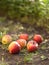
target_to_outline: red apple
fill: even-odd
[[[20,44],[21,48],[21,49],[25,47],[27,42],[25,39],[19,39],[16,41]]]
[[[19,42],[14,41],[9,45],[8,49],[10,54],[11,53],[14,54],[15,53],[19,53],[21,48],[19,44],[17,43]]]
[[[30,52],[36,51],[38,49],[38,45],[36,41],[31,40],[31,41],[28,42],[27,46],[27,50]]]
[[[22,39],[28,40],[28,34],[20,34],[19,38]]]
[[[33,40],[37,42],[39,44],[43,41],[43,37],[41,35],[37,34],[35,36],[34,34]]]

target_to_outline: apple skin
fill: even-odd
[[[43,37],[41,35],[37,34],[35,36],[34,34],[33,40],[37,42],[39,44],[43,41]]]
[[[4,35],[2,38],[2,43],[4,44],[8,44],[12,42],[12,37],[9,35]]]
[[[26,47],[26,45],[27,41],[24,39],[19,39],[16,41],[20,44],[21,48],[21,49],[25,47]]]
[[[11,53],[12,54],[19,53],[21,49],[20,44],[19,46],[18,42],[14,41],[12,42],[11,43],[8,48],[10,54]]]
[[[26,34],[20,34],[19,38],[22,39],[28,40],[28,34],[24,33]]]
[[[28,42],[27,47],[28,52],[33,52],[37,50],[38,49],[38,45],[36,41],[31,40],[31,41]]]

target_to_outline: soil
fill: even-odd
[[[36,26],[37,25],[33,25],[33,26],[29,24],[17,22],[9,21],[11,22],[6,22],[0,23],[0,29],[1,31],[5,31],[6,30],[8,35],[9,34],[13,37],[13,41],[14,40],[18,39],[19,35],[19,34],[24,33],[28,33],[29,35],[29,40],[31,40],[33,36],[33,35],[37,33],[37,34],[41,34],[43,36],[44,40],[44,42],[40,45],[38,46],[40,46],[38,50],[35,52],[30,53],[25,49],[24,49],[18,54],[11,54],[7,51],[8,50],[4,48],[0,42],[0,65],[49,65],[49,34],[48,30],[47,32],[45,28]]]

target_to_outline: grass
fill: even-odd
[[[4,22],[6,19],[6,17],[0,17],[0,22]]]
[[[45,55],[41,55],[41,60],[45,60],[48,59]]]
[[[24,56],[24,62],[31,62],[33,60],[32,57],[32,55],[34,54],[30,53],[29,54]]]
[[[0,65],[9,65],[7,62],[1,61],[0,60]]]

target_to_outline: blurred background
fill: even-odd
[[[7,26],[11,26],[11,24],[14,23],[16,24],[16,22],[21,22],[26,24],[26,23],[31,25],[35,25],[36,26],[37,24],[38,27],[47,28],[45,29],[49,30],[49,0],[0,0],[0,28],[1,28],[2,25],[2,29],[4,25],[6,25],[6,29],[5,27],[6,30]],[[13,24],[13,25],[14,25],[15,24]],[[11,28],[12,28],[13,27],[11,27]],[[1,29],[0,29],[0,30],[1,30]]]
[[[47,24],[49,26],[48,21],[49,21],[49,0],[0,0],[0,21],[2,21],[2,20],[4,21],[5,19],[12,19],[17,21],[18,20],[23,22],[28,22],[28,23],[38,23],[39,24],[40,23],[42,25],[44,24],[46,25]],[[3,19],[4,19],[4,20]]]

